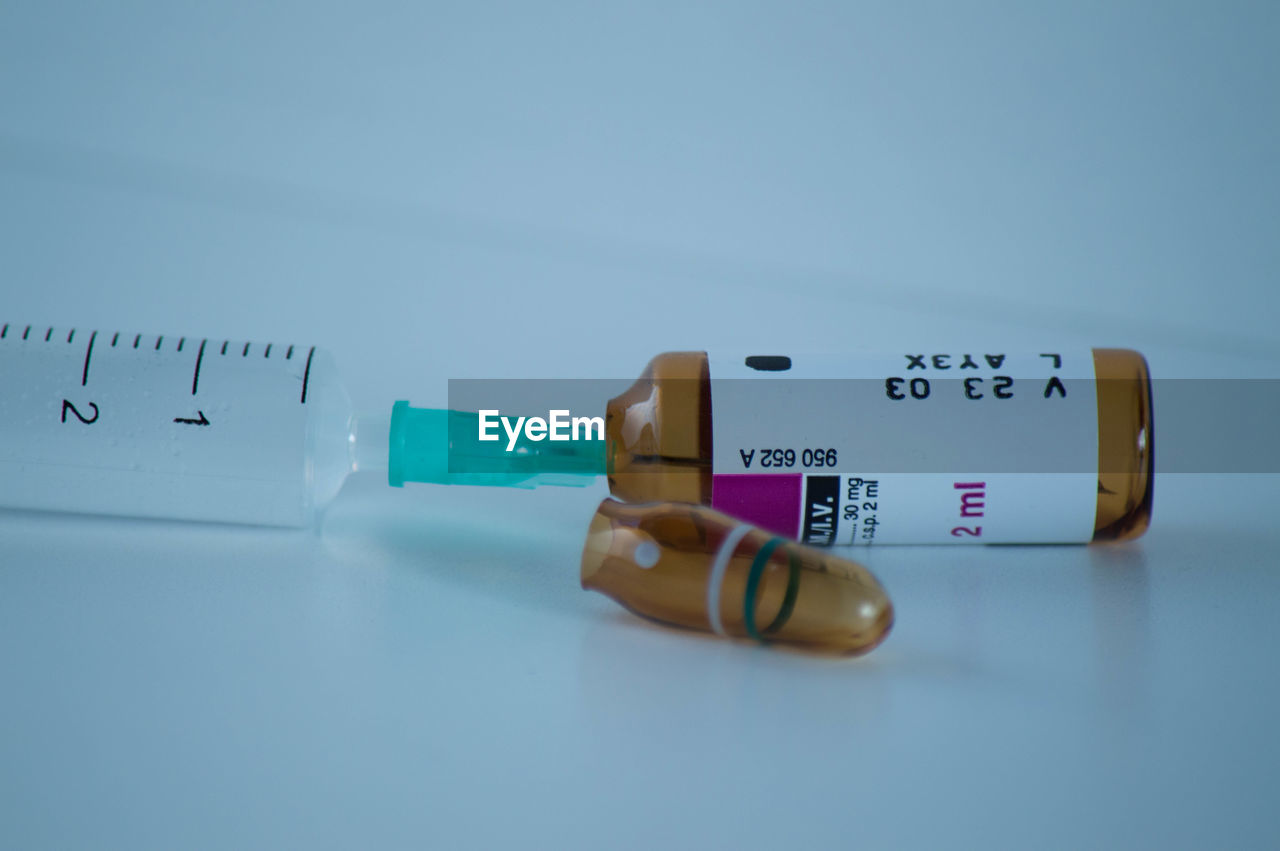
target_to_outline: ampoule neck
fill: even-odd
[[[610,491],[616,497],[631,502],[665,501],[670,500],[699,504],[711,502],[711,405],[707,355],[701,351],[662,353],[651,360],[638,380],[624,393],[608,402],[606,418]]]

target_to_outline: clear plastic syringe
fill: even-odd
[[[352,472],[387,472],[390,457],[394,485],[407,479],[439,483],[532,487],[538,484],[581,485],[604,472],[604,441],[571,446],[555,460],[556,473],[541,473],[522,465],[531,452],[523,446],[502,461],[506,472],[453,474],[448,460],[467,455],[461,447],[450,448],[450,431],[468,437],[475,435],[475,415],[397,405],[388,416],[356,416],[330,355],[318,347],[164,335],[149,335],[9,323],[0,328],[0,507],[285,526],[308,526]]]
[[[628,390],[607,402],[597,438],[571,439],[526,426],[513,444],[481,431],[479,414],[394,405],[388,417],[356,417],[329,355],[313,347],[7,325],[0,328],[0,506],[277,525],[307,525],[353,471],[383,470],[390,485],[418,482],[499,486],[580,485],[607,474],[611,494],[630,502],[673,501],[707,505],[806,543],[1017,543],[1106,541],[1138,537],[1149,523],[1154,478],[1150,378],[1144,357],[1128,349],[981,355],[986,373],[948,379],[950,372],[921,376],[904,370],[926,369],[925,355],[844,356],[834,361],[775,355],[728,358],[698,351],[661,353]],[[971,355],[933,354],[933,369],[983,369]]]

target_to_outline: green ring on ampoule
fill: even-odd
[[[789,576],[788,582],[783,601],[775,618],[762,632],[763,635],[768,636],[777,631],[785,624],[792,614],[797,599],[800,580],[800,571],[794,550],[787,548]]]
[[[789,617],[794,606],[798,590],[799,572],[793,556],[788,552],[789,579],[783,602],[777,615],[762,633],[757,629],[755,621],[755,603],[764,569],[774,550],[785,541],[782,537],[773,537],[756,554],[750,567],[744,594],[744,626],[748,636],[763,643],[767,640],[764,636],[779,629]]]

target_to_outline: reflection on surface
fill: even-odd
[[[1148,711],[1150,702],[1151,629],[1149,577],[1145,554],[1141,544],[1125,545],[1098,545],[1087,548],[1090,562],[1095,619],[1095,648],[1098,691],[1105,713],[1126,731]]]
[[[389,489],[383,483],[358,483],[348,487],[323,518],[319,534],[327,552],[346,563],[365,563],[391,569],[406,565],[456,590],[478,593],[497,601],[544,610],[582,611],[584,595],[578,586],[578,566],[593,494],[580,495],[588,503],[575,523],[558,516],[553,522],[539,522],[538,506],[531,504],[523,514],[511,511],[505,504],[531,495],[526,492],[476,488],[437,488]],[[570,519],[579,516],[579,511],[570,511]]]

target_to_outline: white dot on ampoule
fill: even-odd
[[[646,569],[654,567],[658,562],[660,558],[660,549],[652,540],[643,540],[637,544],[633,552],[633,559],[638,566]]]

